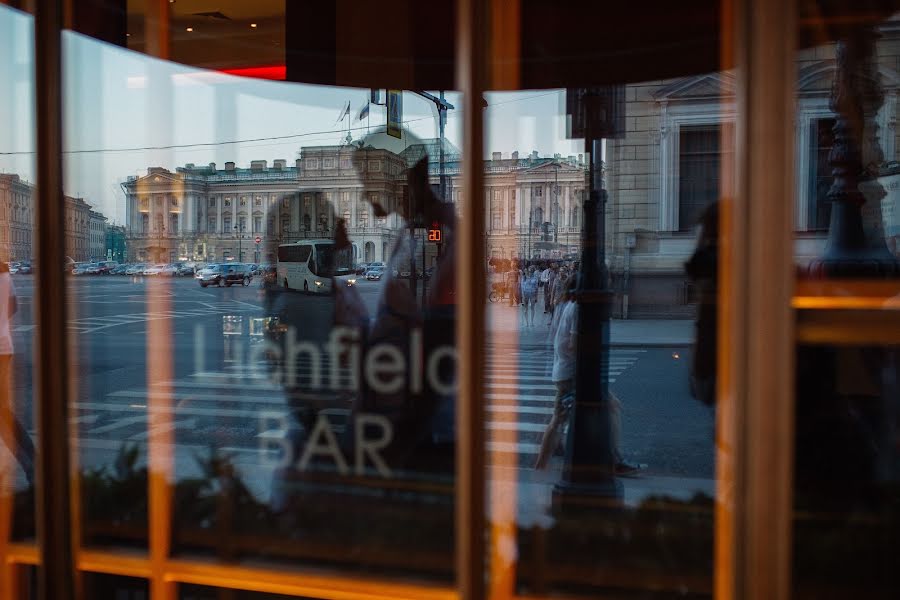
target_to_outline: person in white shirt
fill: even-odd
[[[574,277],[566,285],[566,292],[551,322],[549,339],[553,342],[553,361],[551,378],[557,389],[552,418],[544,433],[535,465],[536,470],[545,468],[550,457],[559,442],[563,424],[567,421],[573,398],[576,352],[576,336],[577,332],[576,305],[573,298],[574,286]]]
[[[0,262],[0,411],[0,437],[19,462],[29,483],[33,483],[34,469],[34,447],[31,438],[16,416],[14,397],[11,378],[13,353],[13,346],[10,323],[11,318],[17,310],[17,302],[15,288],[6,262]]]
[[[553,342],[554,354],[551,377],[557,389],[553,414],[542,439],[535,465],[536,470],[546,468],[549,458],[558,445],[565,425],[568,421],[574,403],[576,363],[577,359],[578,305],[574,298],[577,287],[577,278],[574,274],[568,280],[565,286],[565,292],[551,320],[550,329],[550,338]],[[614,472],[616,476],[627,476],[636,474],[647,465],[633,465],[624,460],[620,451],[621,417],[621,403],[610,389],[608,396],[611,426],[611,443],[615,459]]]

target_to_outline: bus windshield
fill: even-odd
[[[344,275],[350,273],[352,268],[351,249],[349,248],[336,251],[333,244],[316,244],[316,250],[315,273],[320,276],[333,276]]]

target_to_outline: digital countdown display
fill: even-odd
[[[428,229],[428,241],[433,242],[441,242],[443,238],[441,237],[442,233],[439,228]]]

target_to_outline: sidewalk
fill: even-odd
[[[616,347],[678,347],[690,345],[693,341],[694,333],[694,321],[687,319],[657,320],[621,320],[613,319],[611,323],[610,345]],[[510,307],[506,302],[488,304],[486,312],[488,337],[491,343],[511,345],[533,345],[548,344],[548,315],[543,314],[542,305],[536,309],[534,317],[535,327],[525,327],[524,312],[523,307]]]

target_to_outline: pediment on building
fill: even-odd
[[[155,171],[139,177],[127,183],[133,186],[141,186],[164,185],[172,183],[182,184],[182,180],[175,174],[168,171]]]
[[[541,174],[547,174],[554,175],[558,168],[559,173],[574,173],[584,171],[580,168],[575,166],[561,160],[557,162],[551,161],[545,162],[519,171],[524,174],[534,175]]]
[[[733,96],[735,92],[735,76],[729,72],[713,73],[677,79],[657,90],[653,95],[657,101],[672,101],[706,99],[716,99],[724,97]]]
[[[836,62],[832,59],[818,61],[798,70],[797,88],[798,94],[830,94],[836,68]],[[900,89],[900,75],[893,69],[880,65],[878,70],[882,87],[886,90],[893,90]]]

